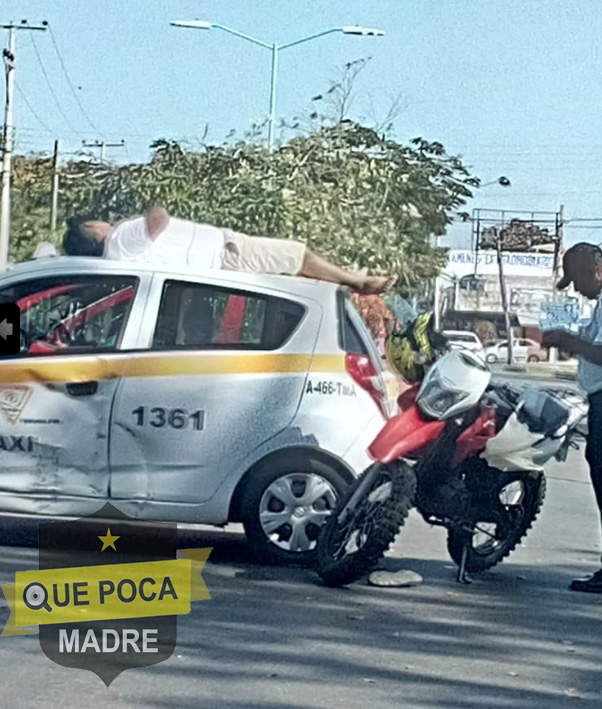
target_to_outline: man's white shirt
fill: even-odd
[[[221,269],[224,246],[224,232],[216,227],[170,217],[167,227],[153,240],[148,235],[145,217],[137,217],[118,223],[110,234],[105,247],[104,257],[108,259],[134,261],[170,268],[179,269],[186,267],[196,270]]]
[[[586,393],[590,395],[602,390],[602,366],[592,363],[581,357],[579,359],[578,378],[578,382],[580,386]],[[602,346],[602,292],[598,297],[597,303],[591,319],[588,324],[581,329],[581,337],[591,343]]]

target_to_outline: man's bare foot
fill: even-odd
[[[389,292],[395,284],[397,280],[397,276],[393,275],[388,276],[366,276],[362,279],[363,281],[358,285],[357,290],[360,293],[365,295],[374,294],[379,294]]]

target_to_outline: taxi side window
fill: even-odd
[[[306,309],[298,303],[262,294],[235,290],[203,284],[174,281],[166,281],[164,288],[152,346],[155,349],[256,349],[267,350],[280,348],[299,325]]]
[[[48,277],[22,281],[0,290],[0,302],[14,302],[20,307],[21,350],[20,355],[25,357],[62,354],[80,354],[90,352],[109,352],[117,349],[121,340],[136,290],[138,279],[124,276],[86,276]]]

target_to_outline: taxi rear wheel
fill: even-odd
[[[278,564],[306,564],[314,562],[320,529],[332,512],[348,484],[342,473],[328,463],[292,453],[291,456],[263,464],[250,473],[241,499],[241,516],[249,543],[257,559],[265,563]]]

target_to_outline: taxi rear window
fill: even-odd
[[[156,349],[248,349],[273,350],[282,347],[298,327],[305,313],[305,307],[298,302],[263,294],[229,289],[210,285],[177,281],[165,281],[152,347]]]

